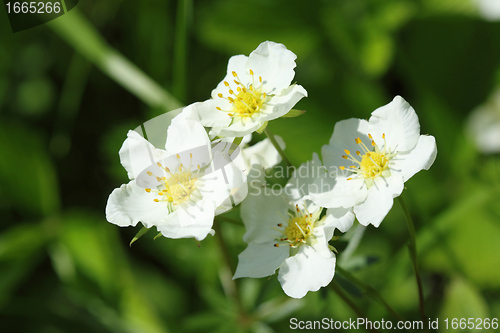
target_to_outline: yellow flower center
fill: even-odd
[[[283,229],[278,229],[284,236],[275,240],[279,242],[274,244],[275,247],[279,247],[281,243],[282,244],[286,244],[294,248],[306,243],[313,237],[312,235],[316,221],[320,214],[313,214],[308,212],[307,209],[301,210],[299,208],[296,204],[296,211],[295,215],[290,214],[289,213],[290,217],[287,221],[287,226]],[[280,222],[277,226],[281,228],[284,226]]]
[[[363,151],[363,155],[360,151],[356,151],[356,155],[360,157],[360,160],[351,154],[349,150],[345,149],[344,151],[346,155],[341,156],[345,159],[355,163],[356,164],[349,167],[348,171],[355,173],[362,177],[367,181],[371,181],[375,178],[381,176],[390,175],[389,164],[390,160],[397,154],[388,151],[385,139],[385,134],[381,135],[384,140],[384,148],[382,152],[379,148],[370,133],[368,136],[371,140],[372,150],[367,147],[361,140],[359,137],[354,140],[360,146]],[[345,166],[341,166],[340,170],[346,170]],[[346,180],[351,180],[351,177]]]
[[[168,176],[155,176],[159,184],[156,189],[152,189],[148,188],[144,190],[149,193],[154,193],[158,195],[158,198],[152,199],[156,202],[167,202],[174,205],[178,205],[190,199],[194,191],[197,189],[196,184],[198,174],[199,174],[200,167],[198,164],[198,171],[195,173],[191,171],[191,165],[187,169],[181,162],[176,171],[172,173],[170,169],[161,165],[158,161],[157,165],[166,172]],[[149,171],[146,173],[150,176],[153,176],[153,172]],[[177,158],[180,159],[180,157],[177,153]],[[191,160],[192,158],[192,154],[190,154]]]
[[[227,112],[230,117],[239,117],[244,118],[251,117],[260,113],[262,107],[268,98],[267,94],[263,90],[262,76],[258,76],[258,87],[256,84],[254,77],[254,72],[250,69],[249,71],[252,78],[252,82],[246,86],[242,84],[236,72],[232,72],[236,86],[236,92],[230,88],[230,84],[226,81],[224,81],[224,85],[229,88],[229,94],[226,98],[222,93],[217,94],[219,98],[227,99],[232,106],[232,110],[223,110],[219,107],[216,106],[217,110]]]
[[[381,153],[376,152],[366,153],[366,154],[362,156],[362,159],[360,164],[360,168],[363,172],[363,176],[366,178],[374,178],[382,174],[382,172],[388,169],[389,159],[387,159],[385,155]]]
[[[167,200],[175,204],[179,204],[189,199],[192,193],[196,188],[195,183],[197,179],[192,175],[190,171],[185,171],[174,174],[168,178],[165,185],[166,189],[165,189],[167,196]]]

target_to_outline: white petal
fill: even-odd
[[[329,208],[326,213],[327,219],[332,219],[332,222],[335,228],[339,230],[344,233],[348,231],[352,226],[355,219],[355,216],[352,208]]]
[[[240,169],[239,165],[233,162],[228,162],[226,166],[225,164],[221,169],[216,172],[217,179],[214,179],[214,174],[206,175],[207,178],[211,177],[209,181],[212,185],[207,184],[208,191],[207,191],[206,195],[214,199],[218,207],[216,211],[216,216],[232,208],[242,202],[247,195],[248,191],[248,187],[246,182],[247,178],[243,171]]]
[[[238,86],[233,80],[237,80],[246,86],[252,82],[252,80],[249,76],[249,72],[246,66],[248,59],[248,57],[244,55],[237,55],[230,58],[228,62],[227,71],[226,75],[224,78],[212,92],[211,95],[213,99],[219,99],[218,94],[221,93],[225,97],[229,97],[229,89],[236,91]],[[234,77],[232,73],[234,71],[239,77]],[[228,82],[229,86],[228,88],[224,82]]]
[[[327,216],[321,221],[316,223],[313,232],[314,239],[312,243],[307,245],[311,245],[317,253],[325,258],[329,258],[333,255],[328,245],[328,241],[332,239],[336,225],[336,220],[331,216]]]
[[[259,278],[269,276],[275,273],[275,272],[289,255],[289,247],[285,246],[275,247],[273,242],[270,242],[261,244],[250,243],[246,249],[238,255],[238,264],[233,279],[244,277]]]
[[[138,177],[141,172],[159,160],[166,157],[168,155],[166,151],[156,148],[137,132],[130,130],[127,135],[127,138],[124,142],[119,152],[121,165],[126,169],[129,179],[134,179]]]
[[[272,97],[270,101],[266,103],[266,109],[260,117],[261,120],[266,121],[276,119],[284,115],[290,111],[294,107],[296,103],[304,97],[307,97],[307,92],[302,86],[298,85],[293,85],[288,87],[279,94],[273,97]]]
[[[264,172],[262,168],[254,167],[248,177],[249,192],[246,198],[241,205],[241,216],[246,228],[246,232],[243,239],[246,243],[254,242],[259,243],[266,243],[276,238],[280,237],[281,233],[275,229],[278,223],[284,223],[288,212],[288,202],[285,196],[278,192],[276,195],[271,188],[263,186],[264,182]]]
[[[259,117],[254,119],[247,119],[243,121],[236,120],[228,127],[213,127],[212,130],[214,133],[220,136],[241,137],[249,134],[255,131],[261,127],[264,122]]]
[[[157,226],[158,231],[161,232],[164,237],[175,239],[184,238],[195,238],[200,241],[213,232],[211,228],[213,224],[213,210],[207,209],[204,213],[200,214],[196,209],[187,212],[185,209],[179,209],[167,216],[163,220],[161,224]]]
[[[134,180],[114,190],[109,197],[106,208],[106,219],[112,223],[121,226],[135,226],[139,221],[149,228],[154,225],[158,225],[169,213],[166,203],[152,201],[158,196],[153,193],[147,193],[144,188],[137,186]]]
[[[230,125],[231,119],[227,112],[223,111],[222,110],[227,110],[231,110],[233,106],[227,105],[230,103],[221,103],[218,101],[211,99],[200,103],[196,103],[192,106],[196,111],[201,119],[201,123],[206,127],[226,127]],[[220,106],[221,110],[216,109]]]
[[[272,167],[281,162],[281,157],[276,149],[268,138],[267,138],[251,146],[241,150],[248,167],[255,164],[260,164],[263,168],[267,169]],[[275,136],[275,138],[281,148],[285,149],[286,145],[283,139],[279,136]]]
[[[374,184],[369,188],[366,200],[361,204],[354,207],[354,212],[360,224],[366,226],[370,224],[378,227],[392,207],[393,205],[393,199],[401,194],[404,186],[403,177],[399,173],[393,172],[393,174],[389,177],[384,178],[380,177],[375,178]]]
[[[364,155],[364,151],[361,145],[356,144],[356,138],[360,138],[367,147],[371,147],[371,141],[368,137],[369,128],[369,124],[366,120],[353,118],[340,121],[335,124],[334,131],[328,145],[323,146],[322,150],[323,164],[328,168],[329,172],[338,172],[337,168],[340,166],[344,166],[347,168],[352,165],[358,166],[354,162],[346,160],[342,156],[346,155],[345,149],[347,150],[360,161],[360,158],[356,155],[356,151],[360,151]]]
[[[309,196],[314,203],[325,208],[336,208],[340,207],[349,208],[362,202],[366,199],[367,193],[367,188],[363,178],[355,178],[349,174],[344,176],[346,172],[338,169],[330,168],[331,170],[327,177],[315,179],[315,183],[310,186],[310,192]],[[322,150],[324,159],[327,155],[329,146],[323,146],[327,148]]]
[[[170,126],[172,120],[177,116],[182,113],[185,107],[182,107],[162,114],[146,121],[140,126],[134,130],[136,131],[145,137],[147,137],[148,142],[154,146],[159,148],[164,149],[167,135],[166,129]],[[143,129],[145,133],[143,135]]]
[[[282,44],[267,41],[260,44],[257,49],[252,52],[249,56],[246,66],[248,70],[253,70],[255,79],[256,82],[259,76],[262,76],[265,91],[269,94],[280,94],[282,90],[290,85],[294,76],[294,72],[296,55],[290,51]]]
[[[428,170],[435,160],[437,153],[437,148],[434,136],[421,135],[415,148],[408,152],[400,153],[395,157],[391,161],[390,167],[400,171],[405,182],[415,174],[423,169]]]
[[[311,247],[305,245],[300,247],[299,251],[296,255],[285,260],[279,272],[278,278],[285,293],[289,296],[295,298],[301,298],[305,296],[308,291],[317,291],[319,288],[327,286],[332,280],[334,275],[336,258],[332,252],[330,257],[326,258],[321,255]]]
[[[210,142],[207,134],[202,124],[198,121],[191,120],[194,114],[196,114],[195,106],[191,105],[184,109],[182,113],[173,119],[172,122],[167,131],[168,133],[165,147],[169,154],[175,154],[188,151],[194,148],[205,147],[210,148]]]
[[[293,202],[294,205],[298,204],[302,205],[304,199],[309,199],[309,195],[311,191],[316,191],[316,184],[319,179],[325,179],[327,175],[323,166],[317,154],[313,152],[312,160],[302,164],[296,169],[294,171],[285,189],[288,196]],[[308,210],[316,210],[320,208],[317,206],[312,206],[310,202],[307,202]]]
[[[412,149],[417,143],[420,133],[420,126],[419,121],[414,109],[400,96],[396,96],[390,103],[375,110],[369,120],[370,126],[370,132],[378,145],[382,148],[384,141],[381,136],[385,134],[386,141],[389,148],[394,149],[397,147],[397,151],[407,151]]]

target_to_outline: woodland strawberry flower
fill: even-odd
[[[213,168],[214,161],[220,161],[220,152],[212,152],[210,141],[192,106],[188,106],[174,119],[168,128],[165,149],[157,149],[135,131],[130,131],[120,151],[120,159],[131,181],[114,190],[109,197],[106,209],[106,217],[109,222],[121,226],[135,226],[139,221],[148,228],[155,226],[166,238],[195,238],[202,241],[211,230],[216,209],[228,197],[235,180],[243,178],[241,171],[231,163],[220,163],[220,168]]]
[[[375,110],[368,121],[354,118],[338,122],[335,126],[329,145],[325,145],[322,150],[323,162],[325,167],[333,177],[326,177],[316,182],[316,192],[309,195],[315,204],[330,208],[348,208],[352,207],[359,222],[364,225],[372,224],[378,227],[393,205],[393,199],[401,194],[405,182],[422,169],[428,170],[436,158],[437,151],[435,137],[426,135],[420,135],[420,125],[414,109],[400,96],[396,96],[392,102]]]
[[[249,56],[239,55],[231,57],[229,61],[226,76],[212,92],[212,99],[200,104],[198,110],[203,125],[212,128],[213,135],[240,137],[253,132],[264,126],[266,122],[283,116],[302,98],[308,95],[306,91],[301,85],[291,84],[294,74],[296,55],[290,51],[282,44],[267,41],[262,43]]]
[[[332,238],[334,230],[338,225],[339,220],[330,215],[320,218],[322,209],[310,202],[303,200],[298,204],[284,192],[277,194],[264,186],[264,178],[262,170],[255,164],[249,176],[249,194],[241,206],[241,216],[246,228],[246,232],[243,239],[249,246],[239,255],[239,261],[234,278],[247,277],[258,278],[272,275],[279,269],[278,279],[284,291],[289,297],[302,298],[310,291],[316,291],[330,283],[334,275],[336,259],[335,254],[331,251],[328,241]],[[298,176],[295,174],[291,181],[290,186],[292,186]]]

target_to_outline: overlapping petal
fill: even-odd
[[[330,257],[325,257],[318,253],[313,247],[307,246],[302,246],[296,255],[286,259],[279,272],[278,278],[285,293],[289,296],[295,298],[301,298],[305,296],[308,291],[316,291],[330,283],[334,276],[336,259],[333,252]]]
[[[109,197],[106,208],[106,219],[112,223],[122,227],[129,226],[135,226],[138,222],[142,222],[148,228],[157,224],[165,218],[165,213],[169,211],[165,205],[153,201],[154,197],[151,193],[147,193],[142,187],[137,186],[134,179],[127,184],[122,185],[121,187],[114,190]]]
[[[165,150],[156,148],[137,132],[130,130],[127,134],[127,138],[124,142],[119,152],[120,162],[127,172],[129,179],[134,179],[138,177],[141,172],[155,162],[167,157],[169,155]]]

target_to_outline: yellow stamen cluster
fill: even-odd
[[[266,102],[267,96],[265,92],[263,92],[263,82],[261,76],[258,77],[258,87],[256,84],[253,70],[250,69],[249,72],[252,78],[252,83],[246,86],[243,84],[235,71],[232,72],[236,86],[236,92],[231,89],[228,81],[224,81],[224,85],[228,88],[229,95],[225,97],[222,93],[218,93],[218,97],[228,100],[232,105],[232,110],[223,110],[219,107],[216,106],[217,110],[227,112],[229,116],[233,117],[237,116],[243,118],[252,116],[259,113],[264,103]]]
[[[307,209],[301,210],[299,208],[296,204],[295,210],[295,214],[289,214],[289,218],[287,221],[287,226],[283,229],[278,229],[279,231],[283,233],[283,237],[276,239],[277,243],[273,244],[276,248],[283,244],[295,248],[307,242],[307,241],[312,235],[315,223],[316,222],[313,214],[308,212]],[[280,223],[276,226],[283,228],[283,224]]]
[[[379,149],[371,134],[367,134],[371,142],[373,149],[369,149],[362,141],[359,137],[355,139],[356,144],[360,145],[363,155],[360,151],[356,151],[356,155],[360,157],[360,159],[351,154],[349,150],[345,149],[344,151],[346,155],[341,156],[345,159],[358,164],[349,167],[348,171],[355,173],[366,179],[372,179],[382,175],[385,171],[389,169],[389,160],[396,155],[387,151],[387,146],[384,133],[381,138],[384,140],[384,147],[383,151]],[[340,170],[346,170],[345,167],[341,166]],[[346,180],[350,180],[353,178],[349,178]]]
[[[195,174],[191,170],[191,163],[187,169],[181,162],[174,173],[167,167],[162,166],[158,161],[157,166],[166,172],[166,176],[161,176],[163,177],[155,176],[159,184],[156,189],[145,189],[145,192],[157,194],[159,197],[152,200],[156,202],[168,202],[177,205],[189,200],[190,196],[196,189],[196,182],[199,174],[200,166],[198,166],[198,170]],[[146,173],[150,176],[153,176],[153,172],[149,171]],[[177,154],[176,158],[180,160],[180,156]],[[192,161],[192,154],[190,154],[191,161]]]

